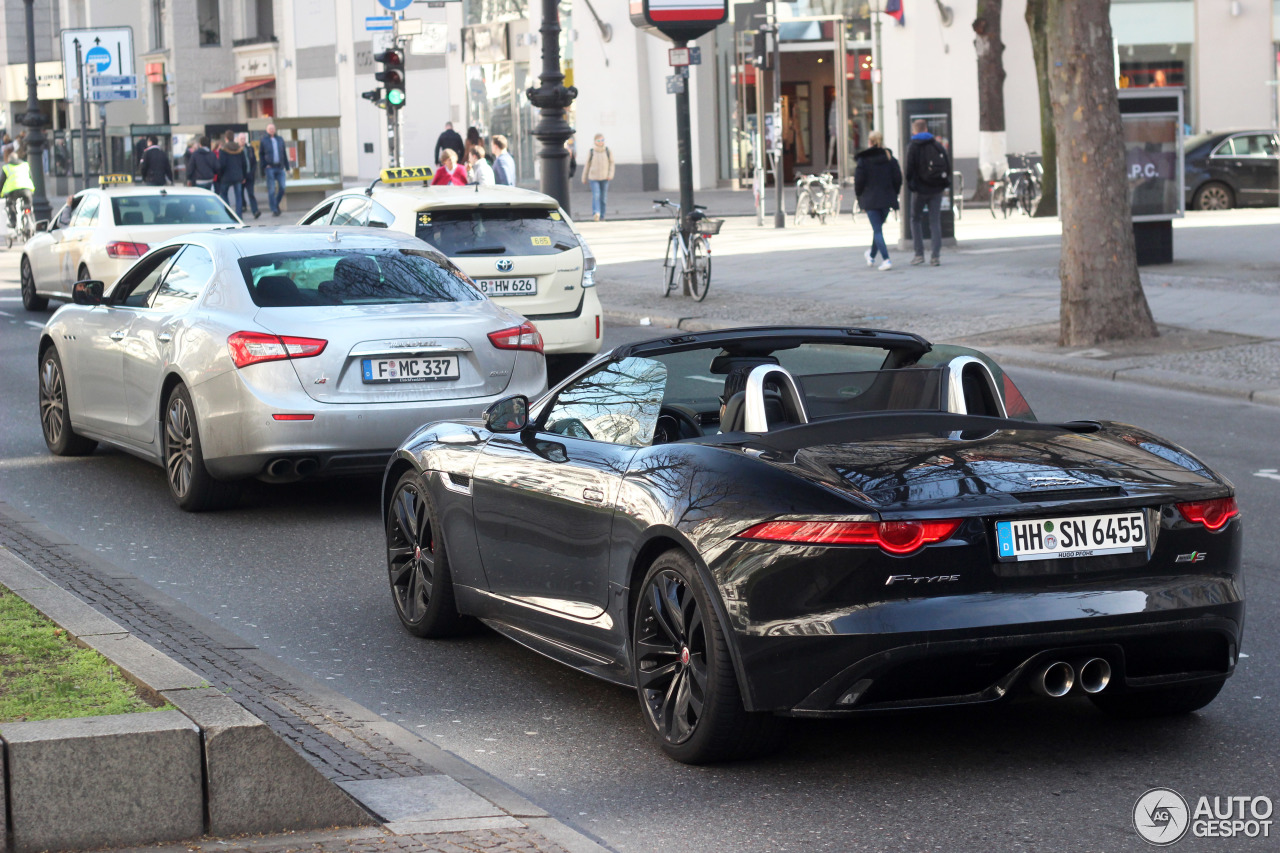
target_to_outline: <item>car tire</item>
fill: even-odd
[[[1235,208],[1235,199],[1234,194],[1230,187],[1221,182],[1213,181],[1203,185],[1196,190],[1193,200],[1193,208],[1197,210],[1220,210]]]
[[[83,456],[93,452],[99,442],[77,434],[72,427],[67,398],[65,376],[56,347],[49,344],[41,355],[39,375],[39,407],[43,437],[49,450],[56,456]]]
[[[1209,683],[1115,692],[1106,691],[1088,696],[1095,706],[1109,715],[1129,719],[1140,719],[1187,714],[1199,710],[1212,702],[1225,684],[1224,678]]]
[[[25,310],[36,312],[46,310],[48,306],[48,299],[38,295],[33,273],[29,259],[24,255],[20,262],[20,282],[22,303]]]
[[[217,480],[207,469],[204,463],[196,413],[188,391],[184,385],[179,384],[172,389],[167,399],[161,429],[161,441],[166,479],[171,496],[180,508],[191,513],[226,508],[238,502],[241,488],[240,483]]]
[[[649,569],[641,585],[632,622],[633,678],[647,729],[668,756],[687,765],[752,757],[774,750],[781,742],[784,721],[767,713],[746,712],[723,628],[692,560],[681,550],[671,550],[658,557]]]
[[[594,358],[594,354],[569,353],[569,354],[546,355],[547,379],[549,387],[553,387],[561,381],[585,365]]]
[[[442,638],[463,633],[471,622],[457,611],[447,554],[434,506],[429,497],[425,476],[411,469],[398,480],[389,503],[386,524],[387,569],[395,609],[402,626],[412,635],[423,638]]]

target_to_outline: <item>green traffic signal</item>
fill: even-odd
[[[405,100],[405,95],[403,89],[389,89],[386,93],[385,97],[388,104],[395,107],[401,106]]]

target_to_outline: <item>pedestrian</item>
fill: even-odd
[[[281,216],[280,204],[285,194],[285,177],[288,160],[286,147],[283,140],[277,134],[277,130],[275,124],[269,124],[266,129],[266,134],[260,142],[259,154],[265,180],[265,188],[268,204],[273,216]]]
[[[927,121],[917,118],[912,124],[912,138],[907,152],[905,177],[912,194],[911,218],[914,247],[913,265],[924,264],[923,221],[926,207],[928,211],[931,243],[931,265],[940,266],[941,228],[941,206],[943,193],[951,183],[951,164],[946,150],[928,130]]]
[[[217,176],[217,161],[209,147],[209,137],[201,135],[197,141],[197,147],[191,153],[187,173],[189,185],[212,190]]]
[[[471,126],[467,128],[466,138],[464,144],[464,150],[469,153],[472,147],[477,145],[484,149],[484,144],[483,139],[477,127]]]
[[[516,185],[516,167],[513,157],[508,151],[508,142],[506,136],[499,134],[491,135],[490,143],[494,158],[493,166],[496,183],[500,185]]]
[[[438,137],[433,157],[436,163],[440,163],[443,151],[447,149],[454,151],[456,156],[457,152],[465,151],[464,140],[453,128],[452,122],[446,122],[444,131]]]
[[[451,149],[442,149],[439,167],[436,171],[431,182],[431,186],[448,185],[466,185],[468,181],[467,167],[458,163],[457,153]]]
[[[610,150],[605,144],[604,135],[597,133],[594,138],[594,145],[589,151],[586,166],[583,171],[582,183],[590,183],[592,198],[593,220],[600,221],[605,218],[606,212],[608,183],[612,180],[615,174],[615,163]]]
[[[223,188],[224,199],[230,206],[234,197],[234,209],[237,217],[242,217],[245,206],[244,192],[247,175],[247,163],[244,153],[244,148],[237,142],[235,133],[229,129],[225,131],[219,158],[219,179]]]
[[[467,166],[469,177],[469,183],[482,186],[490,186],[496,184],[493,170],[485,158],[485,153],[481,144],[469,146],[467,153]]]
[[[7,162],[8,155],[14,152],[16,147],[14,142],[9,133],[4,133],[0,147],[0,161]]]
[[[570,178],[575,177],[577,169],[576,144],[576,138],[572,134],[565,142],[565,147],[569,154],[568,173]]]
[[[221,138],[217,138],[212,141],[211,147],[211,151],[214,157],[215,167],[215,178],[212,190],[221,198],[226,202],[226,191],[220,173],[219,159],[222,142]]]
[[[163,186],[172,182],[172,171],[168,155],[158,146],[158,137],[151,135],[146,138],[146,147],[143,151],[140,160],[140,171],[143,182],[151,186]]]
[[[255,219],[260,218],[260,211],[254,189],[258,168],[258,160],[256,152],[250,142],[248,132],[242,132],[236,135],[236,141],[242,148],[244,152],[245,166],[244,194],[249,208]]]
[[[855,155],[855,194],[873,229],[872,246],[864,254],[868,266],[874,265],[877,254],[884,256],[879,268],[883,271],[891,269],[892,265],[882,231],[890,210],[899,208],[898,198],[903,178],[898,162],[892,157],[892,152],[882,146],[883,137],[881,131],[875,130],[868,135],[869,147]]]

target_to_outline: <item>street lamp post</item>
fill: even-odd
[[[543,193],[556,199],[567,213],[571,213],[569,193],[569,153],[564,145],[573,133],[573,129],[566,119],[565,112],[577,95],[576,87],[564,87],[564,76],[560,68],[558,0],[542,0],[542,24],[540,29],[542,46],[542,70],[539,77],[541,86],[529,88],[526,94],[531,104],[540,109],[541,118],[532,133],[542,144],[539,154],[541,165],[541,188]]]
[[[46,122],[38,107],[33,6],[34,0],[24,0],[27,56],[27,110],[20,120],[28,129],[27,140],[28,158],[34,187],[32,207],[35,220],[48,220],[51,215],[51,207],[46,195],[43,162],[46,139],[42,129]]]
[[[875,129],[885,134],[884,119],[884,104],[881,35],[882,17],[884,13],[884,0],[878,0],[872,11],[874,19],[874,68],[873,73],[875,88],[875,98],[876,114]]]

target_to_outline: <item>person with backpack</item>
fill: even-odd
[[[855,190],[859,204],[866,214],[873,229],[872,247],[864,253],[868,266],[873,266],[878,252],[884,258],[878,269],[888,271],[892,266],[882,232],[883,225],[891,209],[897,209],[899,205],[898,198],[903,178],[899,165],[888,149],[882,147],[882,133],[876,129],[870,133],[868,139],[870,146],[856,155]]]
[[[931,245],[931,265],[940,266],[942,195],[951,183],[951,165],[946,149],[928,130],[927,121],[917,118],[912,124],[912,135],[906,158],[905,178],[912,193],[911,217],[914,249],[913,265],[924,264],[923,225],[924,212],[928,208]]]
[[[606,146],[603,134],[595,134],[593,147],[589,150],[587,163],[583,171],[582,183],[590,183],[592,194],[593,217],[595,221],[603,220],[606,214],[608,183],[614,178],[616,167],[612,153]]]

